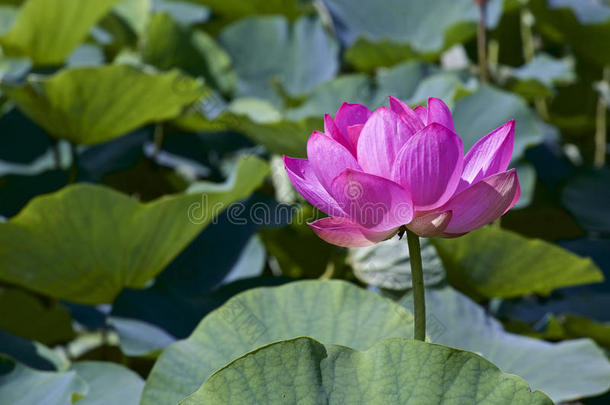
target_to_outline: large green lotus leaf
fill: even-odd
[[[28,0],[23,5],[12,28],[0,38],[0,43],[5,54],[9,56],[26,56],[32,59],[36,65],[61,65],[69,54],[84,40],[95,23],[105,15],[119,0],[99,0],[93,1],[71,0]]]
[[[512,70],[511,75],[520,80],[534,80],[550,88],[557,83],[565,84],[573,82],[576,78],[574,70],[574,61],[568,58],[562,59],[555,58],[546,54],[539,54],[530,62],[516,69]]]
[[[87,382],[89,388],[85,397],[77,401],[78,405],[106,405],[110,404],[131,405],[138,405],[144,384],[144,382],[140,376],[134,372],[123,366],[115,363],[96,361],[83,361],[74,363],[71,368],[83,379]]]
[[[503,373],[495,366],[476,354],[447,347],[403,338],[384,339],[365,351],[358,351],[348,347],[320,343],[308,337],[301,337],[264,346],[237,359],[213,375],[194,393],[178,404],[183,405],[230,404],[276,405],[294,403],[313,405],[358,405],[373,404],[396,405],[434,405],[441,404],[464,405],[552,405],[551,400],[541,392],[531,392],[526,383],[519,377]]]
[[[210,375],[236,358],[263,345],[279,340],[303,336],[311,336],[324,342],[345,345],[358,349],[367,349],[378,340],[389,337],[412,337],[412,317],[410,313],[391,301],[342,281],[300,281],[273,288],[260,288],[247,291],[234,297],[220,308],[205,317],[189,338],[170,345],[158,359],[145,385],[142,401],[142,405],[165,404],[174,404],[196,390]],[[231,403],[252,403],[237,401]]]
[[[29,75],[25,84],[18,86],[3,85],[7,94],[25,114],[55,137],[66,139],[75,143],[94,144],[106,141],[122,135],[144,124],[171,119],[180,114],[183,108],[206,94],[207,90],[200,81],[184,75],[177,71],[162,73],[125,65],[109,65],[110,66],[68,68],[50,77]]]
[[[6,223],[0,223],[0,279],[55,297],[88,304],[111,302],[124,287],[143,288],[148,280],[156,275],[184,248],[188,245],[210,221],[230,204],[247,196],[261,184],[268,171],[267,163],[251,156],[241,159],[231,179],[224,185],[201,184],[193,193],[166,196],[145,204],[106,187],[82,184],[72,185],[55,193],[35,198],[16,216]]]
[[[539,239],[528,239],[513,232],[494,227],[488,226],[469,233],[459,238],[447,239],[432,239],[445,266],[449,282],[461,290],[476,298],[515,297],[530,294],[548,295],[552,290],[563,287],[604,281],[603,274],[590,258],[582,258],[562,248]]]
[[[352,267],[356,277],[367,284],[390,290],[406,290],[412,287],[411,265],[409,252],[406,240],[395,237],[391,239],[371,246],[349,249],[348,260]],[[445,272],[442,262],[435,249],[428,239],[421,238],[421,254],[424,272],[424,282],[426,286],[437,284],[445,279]]]
[[[514,160],[521,157],[527,147],[538,143],[542,140],[543,134],[542,130],[535,114],[529,107],[525,100],[511,93],[488,86],[483,86],[472,94],[462,98],[457,101],[453,110],[453,116],[456,130],[464,142],[464,150],[466,151],[485,135],[496,128],[512,119],[515,119],[515,141],[513,155]]]
[[[333,78],[337,73],[339,66],[338,56],[339,52],[338,44],[325,30],[320,19],[311,17],[301,17],[291,26],[286,19],[280,16],[265,16],[243,19],[225,28],[219,37],[220,44],[224,46],[231,58],[237,74],[237,97],[256,97],[265,99],[276,105],[281,105],[284,92],[292,98],[308,93],[318,85]]]
[[[426,289],[426,306],[431,326],[427,330],[432,342],[478,353],[507,373],[519,375],[534,389],[543,391],[558,403],[598,394],[610,389],[610,364],[601,350],[589,338],[556,343],[552,343],[524,336],[507,333],[500,322],[486,314],[484,309],[463,295],[448,286],[442,289]],[[407,296],[400,302],[408,308],[412,308],[412,296]],[[565,372],[568,370],[577,370],[577,372]]]
[[[325,4],[339,27],[339,35],[346,44],[351,44],[359,37],[364,37],[373,41],[387,40],[400,44],[409,44],[413,50],[420,52],[437,52],[441,50],[446,41],[452,39],[444,33],[451,28],[460,25],[468,24],[469,36],[475,33],[475,24],[478,20],[478,10],[475,3],[469,0],[440,0],[430,3],[414,0],[383,0],[375,2],[364,0],[323,0]],[[494,0],[489,2],[488,9],[488,21],[491,26],[495,25],[500,14],[501,2]]]
[[[72,326],[72,319],[67,309],[57,302],[47,304],[37,297],[23,290],[16,288],[2,288],[0,292],[0,327],[9,332],[27,339],[37,341],[49,345],[68,342],[75,336]]]
[[[88,387],[86,382],[73,371],[63,372],[37,371],[0,355],[0,370],[7,372],[0,374],[0,399],[2,404],[19,405],[31,405],[35,404],[54,405],[70,405],[78,399],[87,393]]]
[[[580,174],[571,179],[562,192],[562,202],[573,215],[581,226],[590,231],[606,233],[610,231],[610,215],[608,215],[608,208],[610,205],[610,168],[603,168],[588,171]]]

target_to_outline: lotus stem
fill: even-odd
[[[526,8],[522,8],[520,16],[520,27],[523,50],[523,54],[525,62],[528,63],[534,59],[535,55],[535,46],[534,37],[532,29],[532,26],[534,22],[534,18],[531,12]],[[537,111],[544,121],[548,121],[550,118],[546,99],[542,96],[537,96],[534,100],[534,104]]]
[[[607,110],[608,106],[603,94],[600,94],[598,98],[596,117],[595,146],[594,157],[594,167],[603,167],[606,161],[607,143]],[[603,78],[600,85],[601,87],[600,93],[602,93],[607,86],[610,86],[610,66],[606,66],[603,71]]]
[[[414,339],[416,340],[425,341],[426,331],[425,293],[419,236],[408,230],[406,231],[409,251],[412,280],[412,286],[414,310]]]
[[[488,82],[488,74],[487,70],[488,68],[487,55],[486,24],[486,6],[487,0],[476,0],[479,8],[479,20],[477,34],[477,45],[478,55],[479,71],[481,82],[486,83]]]

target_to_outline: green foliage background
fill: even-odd
[[[607,0],[488,0],[483,21],[476,1],[462,0],[0,0],[0,404],[23,405],[113,404],[136,405],[283,403],[334,404],[543,404],[576,401],[588,405],[609,403],[610,295],[610,173],[607,136],[610,95],[610,4]],[[279,155],[304,156],[307,137],[345,101],[362,103],[373,109],[384,104],[390,94],[417,106],[433,95],[448,102],[465,148],[508,119],[516,119],[516,142],[511,166],[517,169],[523,192],[520,201],[501,221],[457,239],[422,241],[428,308],[428,343],[412,341],[409,250],[398,238],[367,248],[345,250],[326,244],[313,235],[306,222],[319,215],[289,186]],[[477,26],[484,23],[487,37],[483,65],[478,61]]]

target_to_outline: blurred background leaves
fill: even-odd
[[[354,285],[315,287],[337,289],[367,288],[409,306],[410,271],[406,242],[395,239],[370,248],[347,251],[320,241],[305,223],[321,215],[292,192],[277,155],[305,156],[305,144],[312,130],[323,130],[322,114],[334,114],[343,101],[363,103],[372,109],[385,104],[390,94],[413,104],[425,104],[430,96],[443,98],[452,109],[457,130],[467,149],[484,134],[511,119],[516,119],[516,139],[512,167],[518,168],[522,199],[500,222],[458,239],[426,241],[424,251],[431,341],[473,351],[559,401],[577,400],[585,404],[606,403],[610,367],[604,350],[610,349],[609,283],[610,207],[607,130],[610,99],[610,3],[580,0],[488,0],[483,22],[476,1],[357,0],[98,0],[0,0],[0,387],[0,397],[31,404],[59,385],[50,404],[95,403],[120,379],[128,382],[112,401],[137,404],[157,356],[167,360],[177,348],[197,339],[225,304],[268,291],[271,296],[294,288],[293,304],[269,304],[269,329],[287,327],[302,314],[301,306],[316,304],[316,314],[365,329],[369,317],[335,311],[336,290],[309,301],[307,283],[291,283],[298,279],[343,279]],[[356,301],[350,311],[386,311],[389,302],[369,294]],[[486,26],[485,80],[478,62],[477,25]],[[357,343],[320,335],[320,325],[298,332],[363,351]],[[162,380],[149,379],[144,390],[163,395]],[[223,201],[225,210],[207,211],[201,202]],[[246,351],[243,347],[232,351],[219,367]],[[159,361],[152,375],[170,374]],[[283,331],[273,336],[281,340],[297,336]],[[193,381],[188,394],[198,387],[204,381]],[[252,349],[272,341],[261,339]],[[290,283],[277,289],[256,289]]]

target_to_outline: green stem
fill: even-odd
[[[486,6],[487,0],[478,0],[477,2],[479,6],[479,20],[477,32],[477,45],[478,55],[479,71],[481,82],[486,83],[488,82],[488,70],[487,51],[486,28]]]
[[[426,331],[425,295],[422,262],[421,257],[419,237],[414,233],[408,230],[406,231],[409,250],[411,271],[414,309],[414,339],[422,341],[425,341]]]
[[[595,147],[594,154],[594,167],[603,167],[606,161],[607,141],[607,121],[606,119],[608,107],[603,95],[600,94],[598,99],[596,115]],[[603,71],[603,76],[601,84],[602,87],[610,85],[610,66],[606,66]]]
[[[534,18],[528,8],[522,8],[520,15],[520,28],[522,43],[524,60],[527,63],[531,62],[535,57],[536,51],[532,26]],[[544,121],[549,121],[549,113],[546,99],[542,96],[537,96],[534,100],[534,104],[537,111]]]

